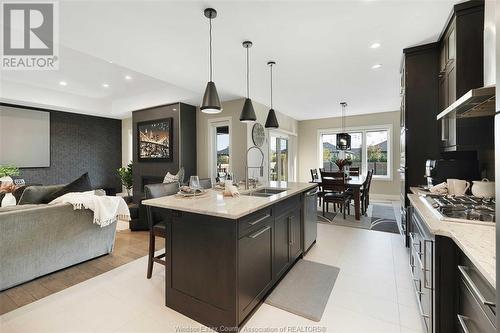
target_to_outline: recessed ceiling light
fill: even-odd
[[[105,83],[103,83],[102,86],[104,88],[109,88],[109,84]]]
[[[371,67],[373,69],[378,69],[382,67],[382,64],[376,64]]]
[[[129,80],[128,81],[132,80],[132,77],[130,75],[126,75],[124,76],[125,80]]]
[[[375,49],[380,47],[381,45],[380,43],[376,42],[374,43],[372,43],[370,47],[370,48]]]
[[[61,81],[60,80],[59,85],[63,86],[67,86],[67,82],[65,81]]]

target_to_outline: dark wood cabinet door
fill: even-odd
[[[275,278],[278,278],[285,272],[289,265],[290,261],[290,251],[289,240],[290,230],[289,215],[283,215],[275,219],[274,244],[274,269],[273,269]]]
[[[296,258],[302,253],[301,246],[301,236],[300,213],[300,209],[295,209],[289,218],[290,228],[290,238],[289,242],[290,246],[290,262],[294,262]]]
[[[272,263],[273,259],[273,223],[267,223],[238,240],[238,263],[239,305],[239,316],[240,320],[246,316],[261,299],[270,287],[273,281]]]

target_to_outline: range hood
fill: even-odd
[[[481,117],[492,116],[495,114],[495,85],[473,89],[468,92],[457,100],[443,111],[437,115],[437,119],[448,118],[446,117],[462,118]]]

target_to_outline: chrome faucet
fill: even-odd
[[[249,148],[248,149],[246,153],[245,170],[245,188],[249,190],[249,178],[248,171],[250,168],[255,169],[260,169],[260,176],[263,177],[264,173],[263,174],[264,155],[263,151],[258,147],[257,146],[253,146]],[[259,166],[253,166],[249,167],[248,164],[248,154],[252,149],[256,149],[261,153],[262,157],[260,168]],[[256,188],[256,182],[254,182],[254,188]]]

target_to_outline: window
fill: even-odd
[[[288,181],[289,165],[289,141],[287,137],[281,136],[276,136],[271,133],[270,140],[270,166],[269,179],[272,181]]]
[[[374,170],[374,175],[381,176],[388,176],[388,133],[387,129],[382,131],[370,131],[366,132],[367,156],[367,162],[368,170]]]
[[[347,151],[341,151],[336,149],[336,135],[340,130],[319,130],[319,145],[320,149],[319,154],[320,158],[319,167],[327,171],[339,171],[334,161],[338,159],[350,158],[353,161],[351,167],[359,167],[363,174],[367,174],[368,170],[374,169],[374,178],[385,179],[391,179],[391,166],[390,153],[391,144],[390,125],[385,125],[382,127],[359,129],[347,129],[347,133],[351,134],[351,149]]]
[[[231,122],[225,118],[209,119],[209,138],[208,142],[209,160],[209,173],[212,180],[224,179],[231,171]]]
[[[321,137],[323,153],[323,162],[321,167],[326,171],[338,171],[338,168],[334,162],[338,159],[342,159],[350,157],[353,162],[352,166],[361,168],[363,159],[362,148],[362,143],[363,133],[359,132],[348,132],[351,136],[351,150],[345,151],[337,150],[336,145],[336,134],[322,134]]]
[[[230,160],[229,137],[229,126],[217,126],[216,129],[216,144],[217,150],[216,155],[216,168],[217,172],[216,177],[225,178],[230,169]]]

